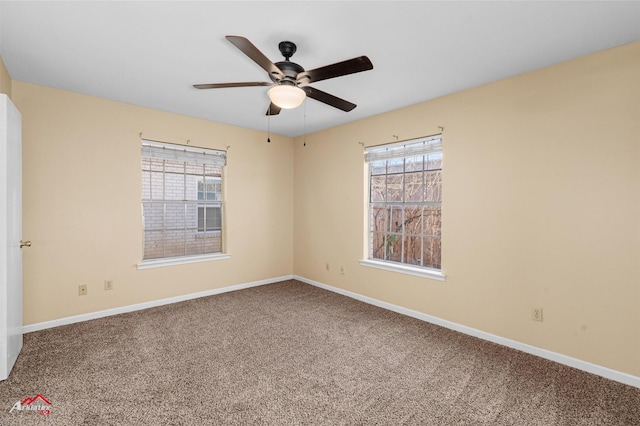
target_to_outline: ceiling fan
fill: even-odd
[[[251,82],[204,84],[196,84],[192,86],[198,89],[203,89],[260,86],[271,86],[268,92],[271,102],[265,115],[278,115],[282,109],[288,109],[297,107],[308,97],[344,111],[351,111],[357,105],[306,84],[373,69],[373,65],[367,56],[362,56],[311,70],[306,71],[302,66],[290,61],[297,48],[293,42],[283,41],[279,43],[279,49],[286,60],[274,64],[246,38],[239,36],[229,36],[225,38],[266,71],[272,82]]]

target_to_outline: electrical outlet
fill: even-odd
[[[105,280],[104,283],[104,290],[106,291],[113,290],[113,280]]]
[[[78,288],[78,295],[80,296],[84,296],[88,294],[87,285],[79,285]]]
[[[531,313],[531,318],[532,320],[542,322],[543,320],[543,309],[541,308],[532,308]]]

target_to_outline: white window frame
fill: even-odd
[[[191,166],[210,165],[218,167],[223,171],[226,164],[226,151],[194,147],[147,140],[141,140],[141,154],[143,158],[151,158],[184,162]],[[144,259],[144,240],[145,236],[144,221],[144,207],[142,213],[143,228],[142,241],[143,260],[137,264],[137,269],[143,269],[215,260],[229,259],[230,255],[224,252],[225,248],[225,240],[221,241],[221,251],[198,254],[192,254]],[[186,185],[184,205],[201,205],[201,201],[197,199],[197,186],[196,190],[195,200],[188,200]],[[143,194],[142,205],[153,201],[166,204],[163,198],[155,200],[145,199]],[[222,230],[212,232],[218,232],[221,239],[224,237],[224,215],[221,219]],[[222,215],[224,211],[222,193],[220,199],[215,201],[216,205],[220,205]],[[222,174],[218,177],[223,185],[224,181]],[[199,233],[197,231],[197,212],[196,215],[196,238]]]
[[[380,269],[428,278],[441,281],[445,281],[445,276],[441,269],[385,259],[374,258],[373,253],[374,228],[373,223],[373,213],[374,206],[389,205],[416,206],[420,205],[427,206],[431,205],[441,207],[441,201],[436,202],[432,201],[413,202],[397,201],[373,202],[372,197],[372,164],[377,161],[403,159],[403,168],[401,173],[405,182],[407,172],[404,159],[424,155],[442,154],[442,134],[365,148],[365,161],[367,165],[367,228],[366,233],[367,249],[366,258],[360,261],[360,265]],[[406,235],[403,222],[402,229],[398,234],[402,237],[401,245],[403,252]],[[421,242],[425,238],[424,234],[420,234]],[[387,171],[383,176],[389,176]],[[440,257],[440,266],[443,261]],[[421,262],[423,261],[421,252]]]

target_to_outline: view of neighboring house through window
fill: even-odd
[[[204,201],[198,204],[198,231],[202,232],[207,231],[221,231],[222,226],[221,205],[222,197],[221,178],[217,177],[204,177],[198,180],[198,201]],[[216,203],[204,203],[212,201]]]
[[[441,135],[431,137],[366,148],[365,159],[369,166],[369,259],[374,260],[399,263],[439,270],[441,266],[441,211],[442,189],[442,152]]]
[[[144,260],[218,253],[222,252],[223,223],[222,216],[222,169],[226,163],[226,153],[221,151],[142,140],[142,197],[144,232]]]

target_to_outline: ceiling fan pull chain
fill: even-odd
[[[270,143],[270,115],[272,114],[268,114],[267,116],[268,122],[268,135],[267,142]]]

